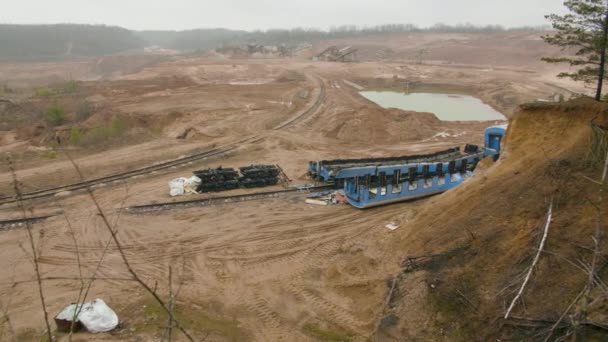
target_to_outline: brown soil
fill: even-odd
[[[177,311],[187,317],[203,317],[187,323],[197,338],[210,331],[210,340],[309,341],[335,336],[360,342],[372,338],[380,319],[389,313],[383,308],[388,291],[387,282],[399,272],[399,262],[407,255],[433,254],[468,246],[453,258],[435,268],[410,274],[399,283],[399,304],[392,309],[399,318],[397,327],[380,329],[378,337],[401,336],[422,339],[457,339],[481,328],[480,317],[499,317],[502,298],[495,293],[528,263],[517,263],[534,247],[533,235],[542,220],[548,197],[579,214],[590,210],[575,189],[591,190],[580,177],[556,193],[552,162],[567,173],[594,176],[591,169],[580,167],[588,119],[603,109],[579,102],[555,109],[544,109],[516,114],[519,103],[564,92],[562,83],[547,82],[549,70],[536,70],[536,50],[530,48],[530,54],[517,61],[518,69],[503,60],[491,61],[502,66],[490,69],[480,61],[469,65],[417,64],[404,60],[376,61],[348,64],[312,62],[300,59],[250,60],[172,57],[122,72],[102,71],[79,65],[48,65],[42,76],[73,68],[83,68],[77,93],[36,99],[25,91],[13,97],[19,115],[57,102],[65,107],[70,121],[56,128],[43,125],[40,132],[23,130],[41,121],[16,120],[2,135],[0,148],[13,154],[25,191],[77,181],[78,177],[62,151],[69,151],[88,178],[126,170],[231,143],[250,136],[258,138],[227,154],[97,189],[94,194],[113,222],[118,222],[120,242],[136,271],[166,299],[169,266],[182,286]],[[432,114],[383,109],[364,99],[344,79],[367,87],[399,89],[408,78],[420,89],[474,94],[515,120],[509,133],[506,157],[466,184],[435,198],[362,211],[344,206],[315,207],[304,203],[302,194],[294,193],[272,199],[139,215],[121,212],[119,207],[170,200],[166,181],[200,168],[265,163],[280,164],[295,184],[304,183],[308,160],[373,156],[390,156],[433,151],[466,143],[483,143],[483,129],[496,122],[442,122]],[[80,192],[27,203],[35,214],[64,210],[66,216],[57,216],[34,226],[34,235],[40,247],[45,294],[51,315],[75,299],[79,288],[78,254],[84,276],[89,277],[102,257],[103,262],[90,296],[102,298],[115,308],[127,327],[103,338],[129,340],[160,336],[166,318],[130,278],[114,245],[103,254],[109,235],[87,195]],[[20,334],[39,335],[42,328],[37,292],[23,229],[0,232],[0,268],[7,270],[0,277],[0,307],[8,312],[13,330]],[[125,120],[127,131],[93,145],[61,145],[52,160],[47,149],[55,132],[77,126],[85,131],[110,123],[115,116]],[[589,220],[578,214],[571,218],[564,209],[557,217],[549,247],[559,248],[559,234],[588,245]],[[551,292],[556,313],[582,280],[567,277],[535,284],[534,293]],[[11,73],[11,66],[0,66],[0,75],[21,84],[37,85],[35,74],[46,67],[39,65],[19,65],[20,73]],[[479,307],[475,315],[464,305],[452,305],[456,288]],[[5,163],[0,170],[0,192],[10,194],[13,185]],[[73,115],[84,98],[94,106],[90,117],[80,121]],[[530,316],[542,311],[540,300],[525,296]],[[15,205],[0,207],[1,217],[18,217]],[[504,38],[494,37],[487,53],[501,55],[492,49]],[[391,221],[401,225],[391,234],[384,226]],[[555,289],[559,282],[575,286],[560,292]],[[538,267],[543,280],[549,265]],[[304,112],[319,100],[318,109]],[[273,130],[296,117],[291,125]],[[579,230],[570,231],[565,227],[576,224]],[[80,333],[82,340],[98,338]],[[70,226],[79,245],[75,247]],[[459,288],[440,284],[463,284]]]
[[[522,282],[540,240],[549,203],[553,201],[554,209],[547,245],[524,295],[525,303],[517,305],[511,316],[556,321],[585,285],[588,277],[569,262],[576,259],[589,264],[592,254],[581,246],[593,246],[596,213],[592,202],[597,200],[598,186],[583,177],[598,179],[602,168],[590,166],[587,158],[589,149],[590,121],[607,122],[606,106],[583,98],[560,106],[526,107],[512,119],[506,142],[506,150],[499,162],[478,173],[476,177],[462,186],[430,200],[428,205],[412,220],[404,223],[387,249],[394,252],[392,262],[396,264],[407,257],[444,254],[432,261],[424,260],[414,273],[406,273],[400,279],[398,290],[402,295],[393,309],[386,310],[399,316],[399,324],[381,333],[387,341],[399,335],[416,340],[443,338],[458,340],[505,338],[519,340],[531,339],[540,330],[511,328],[502,325],[501,317],[505,314],[504,302],[509,304]],[[605,301],[600,300],[589,311],[589,317],[605,321]],[[590,331],[586,335],[591,341],[599,337],[598,332]],[[604,240],[601,244],[602,255],[606,253],[608,246]],[[412,315],[412,307],[426,307]],[[601,221],[605,222],[608,217],[603,211]],[[419,325],[421,321],[431,323],[425,326]]]

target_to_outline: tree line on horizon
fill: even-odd
[[[127,50],[140,48],[146,45],[146,42],[131,31],[123,28],[110,26],[68,24],[40,25],[22,25],[0,24],[0,61],[48,61],[82,57],[89,57],[122,52]]]
[[[391,24],[366,27],[347,25],[332,27],[328,30],[313,28],[276,29],[248,31],[217,28],[176,31],[156,30],[135,31],[114,26],[78,24],[21,25],[14,24],[0,24],[0,61],[40,61],[90,57],[134,51],[151,45],[187,52],[212,49],[221,46],[250,43],[269,45],[312,43],[328,39],[335,39],[377,34],[433,32],[444,33],[491,33],[513,31],[542,31],[547,27],[529,27],[507,28],[498,25],[476,26],[471,24],[453,25],[437,24],[427,28],[421,28],[411,24]]]

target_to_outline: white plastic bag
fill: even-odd
[[[117,326],[119,322],[118,317],[114,311],[101,299],[97,299],[93,301],[84,304],[78,318],[79,320],[89,332],[96,333],[111,331]]]
[[[179,196],[184,195],[184,185],[187,179],[183,177],[182,177],[171,180],[169,183],[170,193],[171,196]]]
[[[184,182],[184,192],[190,194],[192,194],[197,193],[197,189],[199,185],[200,185],[202,181],[199,177],[195,176],[191,176],[193,177],[187,178]]]

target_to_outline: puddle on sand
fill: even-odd
[[[454,94],[426,93],[413,93],[407,94],[399,92],[389,91],[363,91],[359,93],[369,100],[374,102],[384,108],[396,108],[404,110],[434,113],[441,121],[479,121],[506,120],[505,116],[477,98],[471,96]]]

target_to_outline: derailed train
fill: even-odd
[[[484,147],[473,145],[466,145],[463,153],[458,147],[430,154],[387,158],[336,160],[327,160],[309,163],[308,173],[313,179],[325,182],[333,182],[339,186],[343,186],[346,198],[351,205],[358,208],[365,208],[424,197],[443,192],[460,184],[471,175],[478,163],[482,158],[490,156],[496,160],[500,154],[501,142],[506,132],[507,125],[488,127],[484,133]]]

